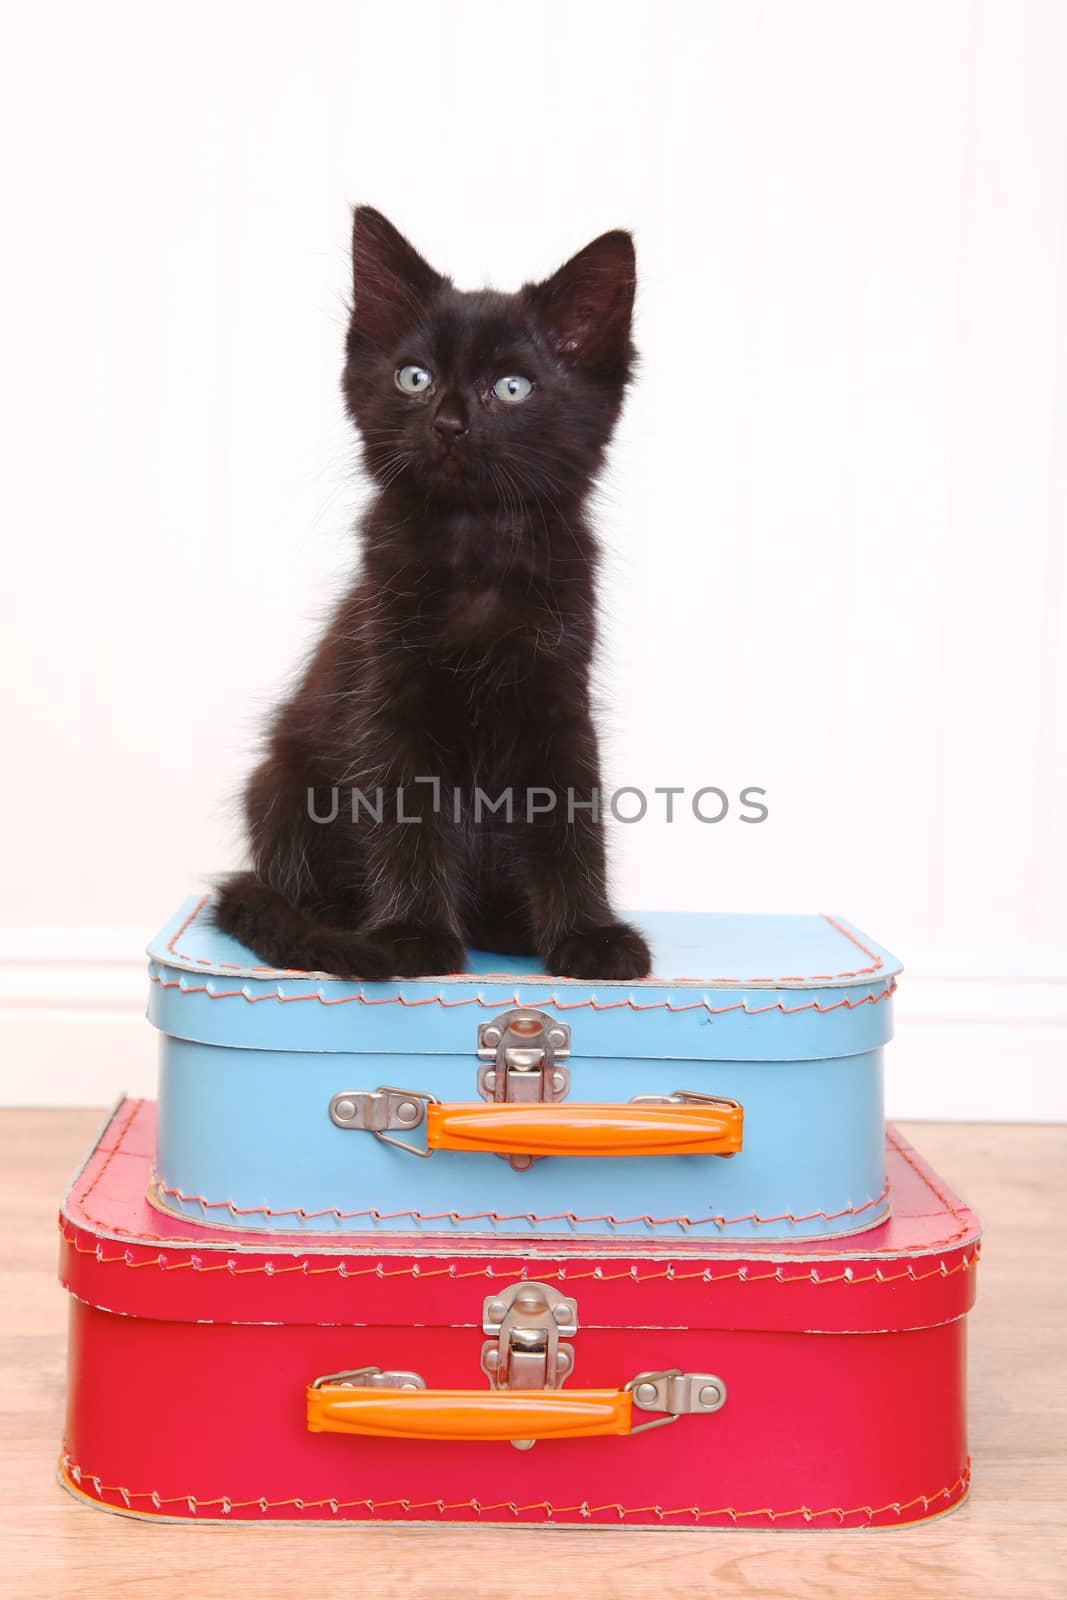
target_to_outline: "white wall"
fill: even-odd
[[[373,4],[36,0],[4,7],[1,52],[0,436],[11,451],[3,502],[5,617],[0,642],[7,715],[0,960],[1,1097],[98,1102],[125,1083],[149,1091],[154,1047],[142,1020],[141,946],[181,896],[237,855],[231,802],[257,728],[349,566],[358,489],[338,397],[350,202],[377,203],[462,284],[513,284],[550,268],[603,227],[632,225],[639,241],[642,368],[602,504],[609,559],[604,658],[609,776],[619,784],[764,785],[772,813],[763,827],[646,824],[614,830],[619,900],[632,905],[842,910],[906,958],[890,1103],[902,1115],[1067,1117],[1067,633],[1065,629],[1067,8],[1052,0],[653,4],[619,0]]]

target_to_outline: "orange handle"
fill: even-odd
[[[743,1113],[741,1106],[689,1103],[657,1105],[576,1103],[427,1104],[427,1149],[471,1151],[538,1156],[606,1157],[607,1156],[732,1155],[742,1148]]]
[[[474,1390],[374,1389],[325,1385],[307,1389],[307,1426],[309,1431],[414,1439],[493,1441],[621,1435],[631,1432],[632,1397],[630,1391],[609,1389],[567,1390]]]

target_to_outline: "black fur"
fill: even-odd
[[[511,294],[460,291],[430,267],[379,212],[361,206],[354,215],[354,298],[342,388],[378,493],[363,522],[363,564],[296,688],[274,717],[265,758],[250,779],[245,796],[253,869],[222,882],[215,919],[267,963],[367,979],[459,971],[465,943],[506,954],[534,953],[547,971],[584,979],[637,979],[649,972],[649,951],[638,931],[616,919],[607,898],[602,826],[584,805],[599,788],[597,741],[590,713],[588,675],[594,642],[597,547],[584,507],[617,419],[633,363],[630,327],[635,275],[632,240],[625,231],[602,235],[548,279]],[[527,400],[511,405],[493,392],[498,379],[514,375],[533,384]],[[511,788],[514,818],[474,809],[478,787],[494,803]],[[431,377],[421,392],[403,392],[396,374],[414,366]],[[550,791],[557,803],[527,819],[528,791]],[[309,812],[309,788],[320,816],[330,815],[333,790],[340,794],[337,819],[318,823]],[[353,788],[370,803],[350,814]],[[381,821],[371,814],[381,789]]]

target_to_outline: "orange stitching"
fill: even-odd
[[[178,989],[182,995],[205,994],[211,999],[240,998],[251,1004],[273,999],[282,1004],[316,1000],[325,1007],[355,1003],[370,1006],[397,1004],[407,1008],[436,1004],[446,1009],[474,1005],[489,1009],[521,1003],[518,991],[513,996],[486,1000],[482,995],[451,999],[439,994],[413,999],[399,994],[377,998],[368,997],[362,992],[328,998],[318,990],[295,995],[284,995],[276,989],[251,996],[242,989],[223,991],[210,989],[207,985],[186,984],[181,979],[167,980],[152,972],[149,980],[164,989]],[[775,1011],[790,1015],[812,1010],[820,1014],[827,1014],[841,1008],[855,1009],[864,1004],[875,1004],[892,996],[898,987],[892,978],[883,991],[854,1000],[847,997],[827,1005],[814,1001],[790,1007],[779,1000],[765,1006],[751,1007],[741,1000],[721,1007],[712,1006],[706,999],[675,1005],[668,1001],[641,1003],[631,997],[613,1002],[602,1002],[595,999],[567,1002],[554,995],[538,998],[538,1005],[551,1005],[561,1012],[588,1007],[598,1012],[624,1008],[637,1012],[665,1009],[673,1014],[701,1008],[716,1016],[739,1010],[753,1016]]]
[[[102,1241],[93,1246],[81,1245],[77,1233],[68,1231],[59,1223],[60,1238],[78,1255],[94,1257],[99,1266],[118,1265],[133,1271],[152,1267],[165,1272],[189,1270],[199,1273],[227,1272],[234,1277],[253,1275],[279,1277],[295,1273],[308,1277],[335,1275],[345,1279],[375,1276],[381,1279],[404,1276],[419,1279],[446,1277],[457,1281],[478,1278],[497,1281],[526,1279],[527,1267],[504,1267],[490,1263],[468,1270],[458,1270],[454,1262],[442,1267],[421,1266],[417,1261],[403,1267],[387,1266],[381,1259],[365,1267],[350,1267],[345,1260],[322,1266],[312,1266],[306,1256],[289,1265],[277,1265],[272,1261],[240,1267],[234,1257],[208,1264],[192,1251],[185,1260],[171,1260],[171,1253],[160,1250],[154,1255],[137,1261],[129,1249],[121,1254],[105,1255]],[[887,1285],[906,1280],[916,1284],[938,1276],[946,1279],[971,1269],[981,1258],[981,1245],[977,1241],[970,1255],[964,1255],[950,1267],[942,1261],[927,1271],[918,1272],[910,1262],[902,1271],[886,1273],[879,1267],[863,1275],[846,1266],[839,1273],[822,1273],[814,1266],[788,1277],[780,1264],[767,1272],[750,1272],[748,1265],[718,1273],[709,1266],[681,1272],[672,1264],[642,1274],[636,1264],[620,1271],[605,1271],[600,1263],[583,1271],[563,1264],[552,1271],[547,1262],[535,1262],[538,1279],[555,1277],[560,1282],[594,1281],[609,1282],[628,1280],[637,1285],[655,1281],[680,1282],[700,1280],[708,1284],[735,1280],[742,1283],[773,1283],[783,1286],[799,1283],[820,1286],[837,1284],[858,1285],[875,1282]]]
[[[891,1512],[899,1517],[921,1504],[925,1513],[939,1501],[949,1501],[967,1491],[971,1475],[971,1458],[955,1481],[930,1494],[919,1494],[904,1502],[894,1501],[878,1507],[864,1505],[848,1508],[833,1506],[815,1510],[803,1505],[787,1509],[764,1507],[742,1510],[729,1506],[706,1508],[688,1506],[666,1509],[656,1504],[626,1507],[616,1501],[593,1506],[587,1501],[558,1507],[547,1500],[522,1504],[509,1500],[486,1504],[474,1499],[447,1502],[440,1499],[418,1502],[403,1497],[379,1502],[367,1498],[347,1501],[334,1498],[308,1499],[297,1496],[275,1500],[262,1497],[238,1501],[227,1495],[204,1497],[188,1494],[160,1495],[158,1491],[131,1490],[119,1485],[103,1485],[99,1477],[74,1463],[65,1449],[61,1457],[61,1470],[87,1495],[86,1481],[95,1485],[95,1496],[118,1495],[130,1509],[134,1499],[149,1499],[156,1510],[164,1505],[185,1503],[195,1517],[203,1507],[219,1507],[225,1516],[235,1510],[258,1508],[261,1512],[290,1506],[299,1511],[330,1508],[331,1514],[363,1506],[370,1515],[398,1508],[406,1515],[431,1510],[442,1516],[451,1511],[473,1511],[477,1517],[508,1510],[516,1517],[542,1510],[547,1517],[576,1514],[585,1519],[613,1510],[618,1516],[653,1515],[662,1521],[673,1517],[728,1517],[733,1521],[761,1516],[773,1521],[800,1516],[808,1523],[824,1517],[835,1517],[840,1521],[863,1514],[867,1522]]]
[[[844,978],[858,978],[881,969],[884,964],[882,959],[864,944],[858,937],[829,914],[821,913],[821,917],[838,933],[872,959],[869,966],[833,974],[792,975],[739,979],[733,977],[652,979],[646,980],[649,984],[677,982],[704,982],[715,984],[742,986],[749,984],[788,982],[834,981]],[[189,961],[197,965],[253,974],[273,974],[280,971],[297,976],[307,976],[306,970],[289,968],[280,969],[264,966],[245,968],[236,964],[192,956],[177,950],[176,942],[196,919],[212,896],[205,894],[197,903],[166,945],[167,950],[179,960]],[[527,981],[540,981],[551,978],[552,974],[532,974]],[[410,1004],[427,1002],[405,1002]],[[490,978],[494,975],[481,975]],[[511,977],[515,974],[501,975]]]
[[[227,1209],[234,1218],[246,1216],[282,1217],[294,1216],[306,1221],[332,1215],[339,1221],[365,1217],[377,1222],[407,1218],[420,1223],[446,1220],[454,1224],[482,1219],[497,1222],[526,1221],[530,1223],[566,1222],[572,1225],[598,1222],[620,1227],[642,1222],[651,1227],[678,1225],[684,1228],[712,1224],[721,1228],[748,1221],[760,1226],[786,1221],[793,1224],[817,1219],[830,1220],[859,1214],[882,1203],[889,1194],[888,1185],[875,1197],[857,1206],[846,1207],[832,1213],[818,1211],[797,1215],[790,1212],[765,1217],[752,1213],[730,1218],[715,1214],[694,1219],[680,1216],[659,1218],[646,1214],[624,1217],[607,1214],[581,1216],[571,1213],[540,1214],[529,1213],[499,1214],[493,1211],[465,1214],[450,1211],[426,1214],[411,1209],[384,1214],[374,1207],[346,1213],[334,1207],[309,1212],[301,1208],[240,1207],[230,1200],[209,1200],[201,1195],[191,1195],[165,1184],[153,1172],[152,1181],[158,1193],[176,1198],[181,1202],[198,1204],[202,1210]]]
[[[860,976],[880,969],[883,965],[883,960],[870,949],[851,931],[829,914],[821,913],[822,918],[864,954],[871,958],[871,965],[852,972],[842,972],[832,975],[811,974],[813,979],[849,977]]]
[[[958,1208],[950,1194],[935,1182],[932,1174],[915,1160],[911,1153],[911,1147],[901,1140],[890,1124],[886,1128],[887,1139],[896,1153],[902,1158],[962,1227],[968,1229],[971,1225],[971,1219],[969,1214]]]
[[[202,966],[217,966],[230,971],[269,974],[274,974],[280,970],[298,976],[304,975],[301,969],[286,968],[282,969],[268,966],[245,968],[233,963],[218,961],[213,962],[207,959],[188,955],[176,949],[176,942],[196,919],[201,911],[211,898],[211,894],[205,894],[196,904],[193,909],[168,942],[166,949],[178,959],[190,961]]]
[[[168,942],[166,947],[168,952],[181,959],[199,959],[187,957],[176,949],[176,942],[196,918],[210,898],[210,894],[204,894]],[[229,963],[217,963],[229,967],[234,967]]]
[[[142,1100],[133,1100],[128,1114],[118,1130],[114,1143],[86,1189],[81,1201],[82,1210],[90,1220],[97,1221],[88,1212],[85,1205],[108,1169],[114,1157],[120,1152],[130,1128],[143,1104]]]

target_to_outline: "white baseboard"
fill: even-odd
[[[1067,949],[923,946],[914,950],[896,1000],[897,1037],[887,1053],[887,1109],[897,1119],[983,1121],[1067,1121]],[[130,929],[0,929],[0,1106],[93,1106],[110,1104],[120,1090],[151,1096],[155,1092],[156,1034],[145,1020],[146,978],[139,937]]]
[[[157,1045],[155,1030],[145,1020],[147,981],[142,931],[125,928],[0,928],[0,1106],[107,1106],[123,1091],[152,1097],[155,1093]]]
[[[32,1009],[16,1011],[0,1005],[0,1105],[50,1107],[108,1106],[123,1092],[154,1098],[156,1090],[157,1041],[154,1031],[145,1020],[143,1006],[126,1010]]]
[[[887,1113],[896,1119],[1043,1122],[1067,1121],[1067,949],[1043,947],[1031,949],[972,946],[925,946],[913,952],[895,1000],[896,1037],[887,1055]]]
[[[1022,1122],[1067,1122],[1067,1028],[1017,1023],[921,1023],[901,1019],[886,1058],[886,1099],[888,1116],[895,1120]]]

